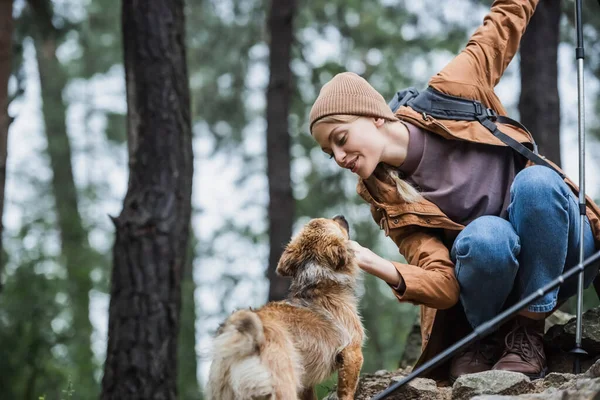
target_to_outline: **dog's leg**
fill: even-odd
[[[273,390],[273,395],[272,400],[298,400],[298,388],[301,386],[300,381],[300,377],[296,368],[297,363],[295,349],[292,342],[283,334],[270,336],[267,347],[262,350],[261,357],[262,363],[267,367],[271,375],[271,382]]]
[[[354,399],[354,395],[357,387],[360,372],[363,362],[362,350],[360,345],[350,345],[341,351],[340,355],[341,361],[340,359],[341,364],[338,371],[338,383],[337,392],[339,400],[350,400]]]
[[[301,395],[300,400],[317,400],[317,397],[315,391],[313,387],[309,387],[309,388],[304,389]]]
[[[279,381],[275,388],[275,395],[273,400],[298,400],[297,393],[297,386],[290,381],[284,382],[286,381]]]

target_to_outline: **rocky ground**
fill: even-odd
[[[545,345],[550,373],[543,379],[532,381],[523,374],[504,371],[489,371],[463,376],[456,380],[452,387],[438,387],[434,380],[417,378],[387,399],[394,400],[405,399],[434,400],[461,400],[465,399],[490,400],[542,399],[547,400],[600,400],[600,307],[586,312],[583,317],[583,326],[582,347],[589,353],[582,363],[582,374],[572,375],[573,361],[568,352],[574,345],[575,319],[558,312],[549,319],[545,339]],[[355,399],[360,400],[369,399],[405,376],[410,372],[410,368],[393,371],[379,371],[373,374],[366,374],[362,376]],[[337,396],[330,394],[325,400],[334,400]]]

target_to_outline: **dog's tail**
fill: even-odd
[[[209,374],[209,379],[207,390],[208,399],[217,399],[221,400],[255,398],[265,398],[272,392],[271,373],[262,363],[260,357],[260,350],[265,341],[263,325],[257,314],[248,310],[241,310],[232,314],[225,322],[214,340],[213,347],[212,362]]]
[[[214,346],[215,355],[221,358],[227,358],[234,357],[239,358],[248,356],[259,353],[259,349],[263,344],[265,339],[261,320],[255,313],[249,310],[241,310],[232,314],[227,320],[221,329],[222,330],[215,339]]]

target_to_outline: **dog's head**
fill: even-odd
[[[354,253],[349,247],[349,228],[348,223],[342,215],[330,219],[318,218],[310,220],[292,240],[287,245],[279,261],[277,268],[277,273],[282,276],[296,277],[300,272],[318,275],[322,278],[326,278],[329,272],[353,275],[357,272],[358,268],[354,260]],[[332,278],[335,276],[329,274]]]

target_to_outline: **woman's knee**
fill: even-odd
[[[473,221],[461,232],[455,241],[452,252],[458,268],[466,267],[470,269],[475,268],[488,275],[493,274],[495,270],[513,273],[512,269],[517,267],[517,257],[520,251],[520,240],[510,222],[499,217],[489,216],[484,216]]]
[[[513,198],[531,199],[532,200],[546,197],[552,193],[564,193],[564,185],[566,185],[560,176],[550,168],[536,165],[524,169],[516,175],[511,188],[511,194]]]

